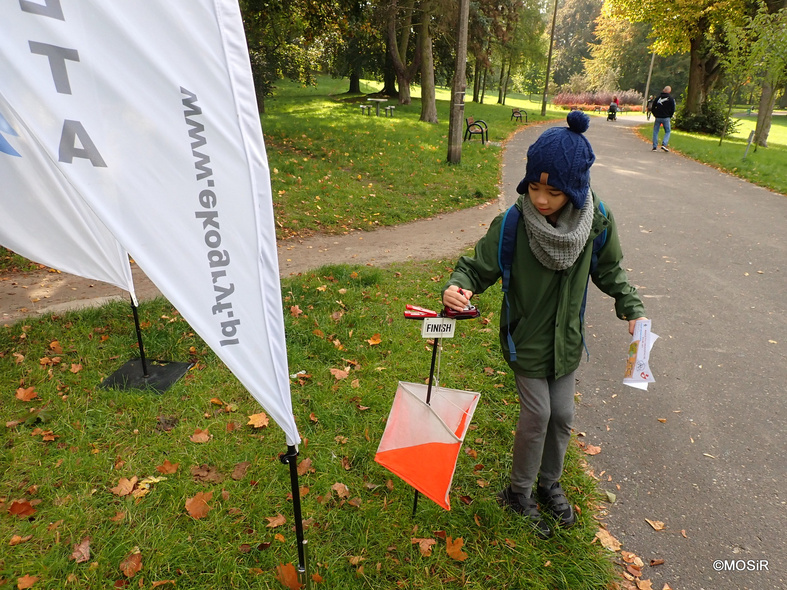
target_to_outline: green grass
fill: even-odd
[[[461,164],[452,166],[446,162],[449,106],[447,88],[437,90],[438,125],[419,122],[421,106],[419,88],[414,86],[412,105],[396,105],[395,117],[362,116],[358,105],[365,102],[365,95],[346,94],[347,81],[320,77],[317,86],[306,88],[282,81],[273,99],[266,100],[266,112],[262,119],[270,168],[278,237],[283,238],[317,232],[342,233],[398,224],[472,206],[498,197],[502,143],[518,126],[510,121],[511,105],[527,109],[530,122],[564,118],[565,112],[548,110],[546,117],[540,117],[540,106],[516,96],[509,98],[507,105],[467,103],[464,114],[488,122],[490,143],[484,146],[477,138],[463,144]],[[366,81],[361,89],[367,93],[377,92],[380,86]],[[486,96],[487,103],[497,97]]]
[[[689,133],[673,130],[670,139],[670,148],[694,159],[779,193],[787,195],[787,115],[773,115],[767,148],[751,146],[744,160],[749,134],[756,126],[756,115],[740,115],[737,119],[739,123],[737,130],[733,137],[724,139],[720,147],[718,137],[695,133]],[[652,137],[652,123],[641,127],[638,132],[649,141]]]
[[[44,268],[45,266],[31,261],[1,246],[0,247],[0,273],[5,272],[30,272]]]
[[[137,547],[143,566],[127,587],[152,588],[154,583],[174,579],[177,589],[282,588],[275,578],[276,565],[297,561],[288,472],[276,456],[285,450],[284,434],[274,425],[255,431],[246,420],[261,409],[179,315],[161,300],[141,304],[140,312],[148,357],[199,363],[190,373],[162,396],[143,391],[102,390],[96,386],[133,354],[136,340],[129,306],[118,302],[98,309],[28,320],[0,330],[0,416],[5,426],[0,447],[0,588],[14,588],[22,575],[40,577],[34,588],[107,588],[123,581],[120,564]],[[442,359],[442,385],[481,392],[482,397],[458,463],[452,491],[452,511],[444,511],[422,496],[415,519],[411,517],[413,490],[373,461],[398,380],[422,382],[428,377],[430,351],[420,334],[420,323],[402,319],[405,302],[435,307],[437,292],[450,269],[440,261],[381,268],[334,266],[283,282],[290,373],[305,371],[310,377],[292,380],[293,411],[302,437],[300,460],[310,459],[313,470],[300,478],[312,570],[325,580],[313,588],[434,589],[443,588],[565,590],[606,589],[613,576],[612,554],[592,541],[597,530],[595,481],[585,473],[581,451],[572,444],[563,481],[570,500],[581,509],[578,525],[548,541],[539,541],[523,522],[496,506],[495,493],[507,483],[517,408],[513,374],[500,358],[495,327],[497,293],[483,299],[482,314],[492,322],[461,322],[456,340],[448,341]],[[156,476],[165,459],[180,466],[139,499],[112,493],[121,478]],[[212,492],[209,515],[199,521],[186,514],[185,501],[200,492]],[[205,464],[223,475],[222,482],[202,483],[192,478],[191,469]],[[462,538],[468,559],[462,563],[447,556],[445,537]],[[89,536],[91,556],[84,564],[69,559],[75,545]],[[8,511],[14,500],[32,502],[35,514],[16,518]],[[421,555],[412,537],[436,539],[431,557]],[[201,444],[189,441],[195,429],[208,429],[213,439]],[[25,403],[13,395],[20,388],[33,388],[38,397]],[[236,480],[230,476],[236,464],[250,461],[248,472]],[[351,497],[343,500],[330,488],[338,482],[347,485]],[[329,369],[348,367],[349,377],[336,381]],[[282,514],[288,522],[270,529],[269,519]],[[159,427],[165,417],[176,424],[169,432]],[[11,546],[13,536],[30,539]],[[378,333],[381,343],[369,344]]]

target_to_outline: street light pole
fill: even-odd
[[[646,85],[644,96],[643,112],[645,112],[649,95],[649,91],[652,73],[655,57],[656,56],[655,51],[652,54],[648,75]]]

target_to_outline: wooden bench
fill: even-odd
[[[528,121],[528,117],[527,113],[523,109],[517,108],[512,108],[511,120],[515,120],[518,122],[522,122],[522,118],[524,115],[524,122],[527,123]]]
[[[385,116],[388,116],[393,117],[394,112],[395,108],[395,105],[390,105],[385,107],[384,108],[385,112]]]
[[[486,123],[482,120],[476,120],[472,117],[466,118],[466,129],[464,135],[464,140],[469,140],[475,135],[480,135],[483,144],[485,144],[488,139],[488,128]]]
[[[370,115],[373,108],[373,105],[367,104],[362,104],[358,106],[360,106],[361,114],[365,114]]]

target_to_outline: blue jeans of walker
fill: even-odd
[[[670,118],[655,118],[654,121],[653,134],[653,138],[652,143],[654,150],[658,145],[658,137],[661,125],[662,127],[663,125],[665,132],[662,142],[663,147],[668,145],[671,130],[670,123]]]

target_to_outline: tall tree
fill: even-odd
[[[787,9],[785,0],[767,0],[763,9],[759,11],[753,22],[753,29],[757,32],[758,38],[753,50],[762,74],[762,89],[755,132],[755,143],[760,146],[767,147],[767,139],[770,131],[772,115],[775,105],[777,90],[787,82]]]
[[[415,0],[405,0],[404,6],[400,9],[398,0],[391,0],[387,8],[387,35],[389,52],[396,75],[399,92],[399,104],[406,105],[411,104],[410,85],[420,66],[421,58],[421,46],[417,44],[412,60],[407,66],[408,49],[410,42],[410,37],[415,9]]]
[[[572,75],[583,73],[583,60],[590,58],[590,47],[597,42],[594,38],[594,24],[601,12],[603,0],[564,0],[562,4],[558,9],[555,34],[553,78],[556,84],[561,85],[566,83],[570,80]]]
[[[422,58],[421,69],[421,105],[420,122],[438,123],[435,96],[435,73],[432,43],[431,26],[433,3],[427,0],[421,3],[421,14],[418,41]]]
[[[642,22],[652,25],[653,49],[660,55],[671,55],[675,53],[690,52],[689,78],[685,96],[684,108],[687,113],[698,114],[710,90],[720,74],[719,57],[712,52],[710,39],[721,30],[722,24],[726,21],[741,23],[751,3],[750,0],[683,0],[679,2],[666,2],[662,0],[607,0],[604,7],[610,16],[629,19],[633,22]]]

